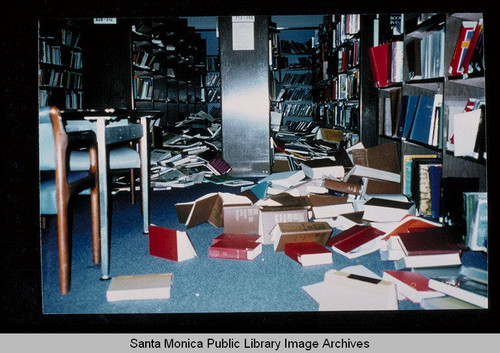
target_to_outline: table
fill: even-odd
[[[107,154],[108,146],[116,143],[139,139],[139,149],[141,164],[141,189],[143,224],[143,233],[147,235],[149,226],[149,173],[150,169],[149,160],[149,120],[160,115],[162,111],[152,110],[104,109],[62,110],[62,117],[66,122],[66,132],[83,131],[94,131],[96,135],[98,154],[99,203],[100,209],[101,268],[103,281],[109,279],[109,270],[110,266],[109,255],[109,229],[108,214],[109,208],[108,167]]]

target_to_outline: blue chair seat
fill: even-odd
[[[112,170],[140,168],[140,157],[138,152],[131,148],[125,146],[111,149],[109,156],[109,168]],[[69,163],[71,171],[76,171],[89,170],[90,165],[89,160],[89,156],[88,151],[81,151],[77,150],[75,151],[71,151],[70,156],[70,163]]]
[[[56,186],[55,177],[45,178],[42,177],[40,184],[40,213],[43,215],[57,215],[57,205]],[[72,172],[67,175],[68,181],[70,183],[83,178],[90,174],[88,171],[83,171],[79,172]]]

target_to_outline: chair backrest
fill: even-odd
[[[39,170],[55,170],[56,168],[55,149],[54,134],[50,116],[50,107],[46,106],[39,109]]]

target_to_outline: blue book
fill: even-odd
[[[434,219],[439,219],[440,213],[441,184],[442,166],[429,166],[429,174],[431,194],[431,217]]]
[[[409,138],[411,140],[423,143],[428,144],[431,129],[431,125],[434,108],[434,96],[421,96],[419,100]]]
[[[413,96],[409,95],[411,96],[406,96],[407,101],[405,105],[406,110],[402,113],[402,118],[404,115],[404,120],[403,129],[400,137],[407,138],[409,138],[409,136],[413,123],[415,116],[416,108],[417,108],[420,97],[421,96]]]

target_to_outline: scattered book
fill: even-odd
[[[224,207],[223,217],[224,231],[228,233],[259,234],[259,219],[260,207],[255,205],[231,206],[232,205]]]
[[[443,296],[441,297],[427,298],[423,298],[420,304],[420,308],[427,310],[462,310],[481,309],[480,307],[461,300],[451,296]]]
[[[329,190],[340,192],[346,194],[359,195],[361,194],[362,186],[358,184],[350,183],[339,180],[336,180],[327,178],[325,179],[324,180],[324,187]]]
[[[312,266],[317,265],[332,264],[333,262],[332,252],[330,251],[324,246],[316,242],[302,242],[298,243],[289,243],[285,244],[284,253],[291,258],[303,266]]]
[[[197,256],[197,254],[186,232],[153,225],[149,225],[149,253],[153,256],[179,262],[191,259]]]
[[[449,266],[457,266],[462,264],[461,259],[459,253],[446,253],[448,254],[426,255],[404,256],[398,260],[394,261],[394,266],[396,270],[400,270],[410,268],[417,268]]]
[[[291,222],[289,223],[277,223],[275,227],[272,229],[271,234],[275,251],[284,251],[285,244],[288,243],[307,242],[314,241],[324,246],[332,233],[331,227],[325,222]]]
[[[212,240],[212,244],[215,244],[220,241],[230,241],[234,240],[239,241],[248,241],[252,242],[261,243],[263,239],[261,235],[255,234],[231,233],[229,233],[225,232],[216,237]]]
[[[387,270],[383,272],[383,279],[396,283],[397,292],[400,299],[408,299],[415,303],[420,303],[425,298],[431,298],[444,296],[444,294],[429,288],[429,279],[421,274],[416,272],[404,271],[393,271]]]
[[[377,242],[385,233],[369,225],[355,225],[331,237],[328,241],[326,245],[330,247],[335,251],[349,258],[355,258],[378,250],[379,248]]]
[[[342,196],[328,195],[320,195],[312,194],[308,197],[313,215],[316,219],[329,218],[334,218],[343,213],[351,213],[355,211],[352,202],[347,202],[347,197]]]
[[[129,300],[162,299],[166,299],[170,298],[171,287],[173,279],[173,274],[169,273],[161,273],[159,274],[130,275],[113,277],[107,290],[106,295],[107,301],[111,302]]]
[[[469,303],[480,307],[481,308],[488,308],[488,285],[485,283],[477,281],[462,274],[455,277],[445,277],[431,278],[429,281],[429,287],[435,290]]]
[[[245,196],[222,192],[217,193],[209,193],[191,202],[176,203],[175,206],[179,222],[185,224],[187,228],[190,228],[206,222],[211,224],[216,227],[223,227],[223,210],[224,206],[245,205],[250,205],[253,203]]]
[[[376,277],[362,275],[334,270],[330,270],[325,273],[324,281],[302,287],[302,289],[316,301],[319,305],[318,311],[341,311],[382,310],[398,310],[398,303],[396,285],[392,282],[387,281]]]
[[[252,260],[262,253],[262,243],[253,240],[247,236],[225,236],[227,237],[214,242],[209,248],[208,253],[209,258],[244,260]]]
[[[309,218],[307,208],[303,207],[270,206],[262,206],[259,211],[259,221],[258,234],[263,235],[263,244],[273,244],[271,232],[277,223],[296,222],[308,222]]]
[[[456,230],[449,229],[452,227],[433,227],[431,228],[420,228],[414,229],[410,228],[407,233],[400,233],[397,237],[406,256],[430,255],[449,254],[461,254],[464,249],[460,235],[456,234]]]
[[[417,216],[408,215],[401,219],[392,230],[386,232],[384,239],[387,239],[392,236],[396,236],[402,233],[407,233],[411,229],[421,229],[437,227],[442,227],[441,223],[436,222],[428,219]]]
[[[305,175],[311,179],[339,178],[343,178],[345,173],[344,166],[341,165],[333,159],[329,158],[317,158],[301,162],[301,167]]]
[[[401,220],[408,215],[415,215],[415,205],[411,202],[405,202],[375,197],[373,197],[363,204],[364,217],[365,219],[370,221],[385,222],[389,222],[393,221],[396,222]]]

